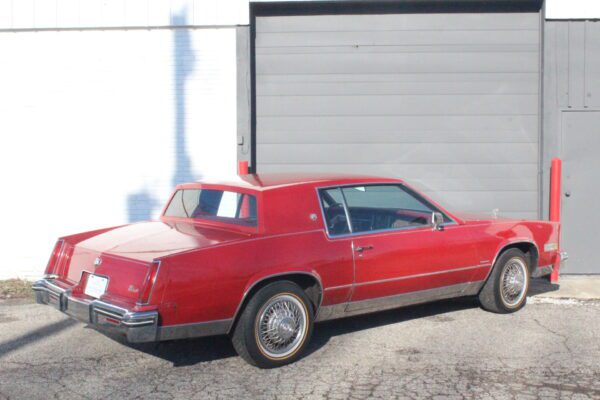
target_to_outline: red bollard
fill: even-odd
[[[238,166],[238,175],[247,175],[249,172],[249,165],[248,161],[239,161]]]
[[[561,204],[561,178],[562,162],[560,158],[553,158],[551,164],[550,198],[550,208],[549,213],[550,221],[560,222]],[[553,271],[550,277],[550,281],[554,283],[558,282],[559,276],[559,271],[561,260],[559,255],[555,262]],[[560,230],[559,232],[559,251],[560,249]]]

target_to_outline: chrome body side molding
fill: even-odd
[[[370,313],[439,300],[462,296],[476,295],[483,286],[486,281],[479,281],[475,282],[471,282],[412,292],[366,300],[336,304],[327,306],[322,306],[319,310],[315,321],[317,322]]]
[[[392,282],[410,279],[420,278],[424,277],[433,276],[471,270],[475,269],[484,268],[488,268],[492,266],[489,264],[482,264],[480,265],[472,266],[450,269],[439,271],[430,272],[397,277],[384,279],[361,282],[355,284],[356,287],[368,285],[373,284],[379,284],[388,282]]]

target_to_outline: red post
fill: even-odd
[[[550,198],[550,209],[549,211],[550,221],[560,222],[561,204],[561,178],[562,162],[560,158],[553,158],[551,164]],[[550,279],[552,283],[558,282],[559,276],[559,270],[561,261],[559,256],[557,258]],[[560,236],[559,238],[559,251],[560,249]]]
[[[239,161],[238,166],[238,175],[247,175],[249,172],[249,165],[248,161]]]

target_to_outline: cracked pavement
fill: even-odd
[[[600,301],[564,301],[546,302],[530,298],[529,304],[517,314],[501,315],[484,312],[473,299],[459,299],[317,324],[307,356],[295,364],[273,370],[261,370],[248,365],[236,355],[227,337],[217,337],[130,346],[117,337],[108,337],[68,318],[52,308],[21,300],[0,301],[0,399],[101,399],[105,398],[160,399],[256,398],[307,399],[428,398],[511,399],[600,399]]]

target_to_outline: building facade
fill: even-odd
[[[5,212],[0,249],[6,261],[0,267],[0,278],[17,277],[36,278],[41,274],[55,239],[62,235],[157,217],[175,183],[235,173],[236,159],[249,161],[254,171],[340,171],[404,177],[453,209],[488,212],[498,208],[499,215],[547,219],[549,168],[551,157],[564,158],[563,242],[571,257],[569,273],[600,273],[591,256],[591,228],[600,216],[590,205],[596,194],[598,127],[600,88],[599,28],[595,20],[547,20],[542,0],[471,0],[467,1],[421,0],[267,3],[250,3],[246,0],[0,0],[0,167],[5,190],[0,206]]]
[[[402,177],[454,210],[492,213],[515,218],[548,218],[550,160],[555,156],[564,159],[563,222],[563,244],[572,256],[567,273],[600,273],[592,256],[591,227],[600,220],[600,212],[590,211],[598,190],[593,183],[600,169],[600,159],[595,155],[600,148],[598,101],[600,86],[600,23],[580,20],[546,20],[543,1],[382,1],[250,3],[249,29],[238,34],[238,109],[238,159],[248,160],[253,171],[335,171]]]

